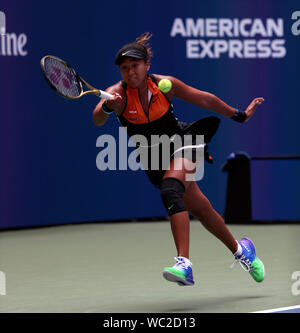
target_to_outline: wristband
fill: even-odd
[[[102,110],[104,113],[109,115],[110,114],[115,110],[109,108],[106,104],[106,103],[105,101],[102,105]]]
[[[246,112],[238,109],[236,109],[234,115],[230,118],[233,120],[241,123],[245,121],[247,117]]]

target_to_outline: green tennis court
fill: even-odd
[[[191,254],[195,283],[194,287],[180,287],[163,279],[162,274],[163,267],[173,265],[176,253],[168,222],[89,223],[0,232],[0,271],[5,272],[6,284],[6,295],[0,295],[0,312],[11,313],[147,313],[191,313],[252,312],[276,308],[293,306],[300,304],[300,296],[294,295],[291,287],[295,282],[292,278],[293,272],[300,270],[300,257],[299,248],[300,224],[263,225],[228,225],[236,239],[246,236],[252,238],[255,244],[258,256],[263,260],[266,268],[266,280],[259,285],[238,264],[233,270],[229,268],[234,258],[224,245],[201,226],[200,222],[191,220]]]

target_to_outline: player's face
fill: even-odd
[[[125,83],[127,84],[132,88],[139,88],[144,84],[145,84],[147,76],[147,72],[149,68],[149,62],[147,62],[143,61],[145,60],[126,57],[119,67],[121,72],[122,77]]]

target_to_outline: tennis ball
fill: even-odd
[[[170,91],[172,87],[172,82],[168,79],[163,79],[159,81],[158,86],[160,90],[164,93],[166,93]]]

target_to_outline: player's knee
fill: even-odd
[[[183,183],[179,180],[175,178],[165,178],[163,180],[160,188],[162,201],[167,211],[169,216],[184,211],[186,211],[186,207],[183,200],[183,195],[185,191],[185,187]]]

